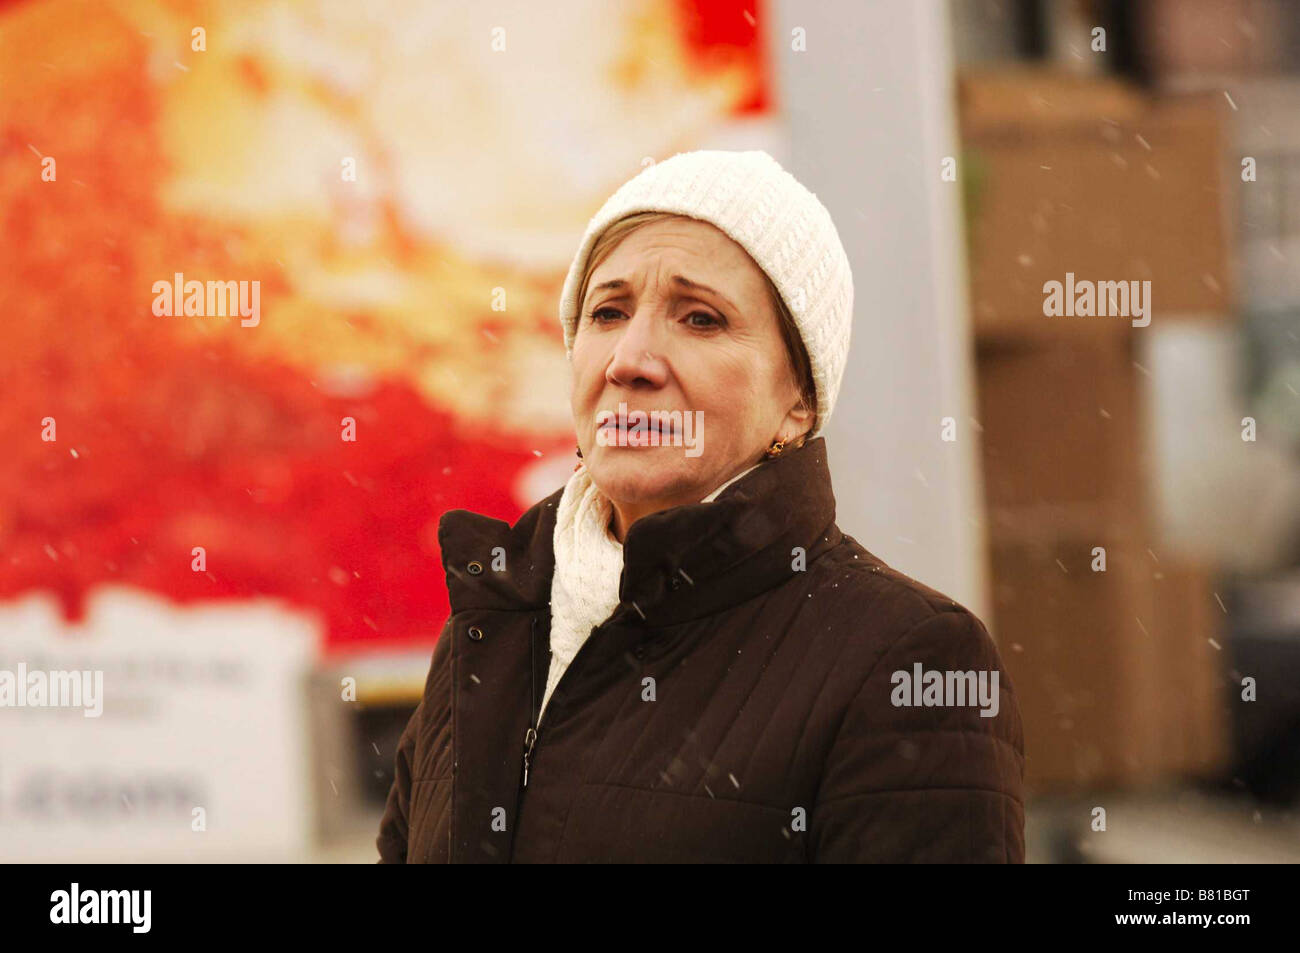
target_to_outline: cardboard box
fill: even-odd
[[[1158,560],[1151,573],[1154,653],[1158,668],[1147,670],[1153,704],[1150,710],[1153,736],[1149,741],[1161,755],[1161,770],[1184,777],[1210,777],[1222,769],[1230,757],[1231,712],[1227,706],[1239,688],[1230,684],[1230,659],[1225,651],[1228,629],[1226,613],[1215,597],[1213,575],[1204,564],[1157,554]]]
[[[1291,21],[1295,17],[1294,0],[1143,0],[1142,23],[1138,36],[1143,56],[1157,75],[1216,72],[1226,74],[1244,74],[1285,71]]]
[[[1001,520],[1033,524],[1036,510],[1050,510],[1041,519],[1059,521],[1058,532],[1078,523],[1096,529],[1100,520],[1113,527],[1130,526],[1146,506],[1145,479],[1140,450],[1141,426],[1139,395],[1131,351],[1125,338],[1067,337],[1040,340],[983,342],[977,350],[977,412],[982,431],[984,486],[991,522],[996,527]]]
[[[1094,77],[1031,66],[1000,66],[995,68],[968,68],[959,73],[957,80],[958,106],[963,137],[995,136],[1020,129],[1076,126],[1082,122],[1117,122],[1135,120],[1144,111],[1144,93],[1132,84],[1111,77]]]
[[[1019,695],[1026,728],[1027,780],[1035,791],[1069,791],[1084,787],[1142,787],[1175,777],[1210,773],[1224,763],[1228,722],[1223,702],[1222,616],[1205,569],[1161,551],[1149,509],[1148,468],[1143,440],[1142,370],[1134,361],[1133,339],[1121,336],[1059,335],[984,339],[977,349],[978,403],[994,597],[992,627]]]
[[[1222,701],[1221,655],[1208,643],[1218,632],[1206,604],[1212,597],[1196,567],[1163,566],[1139,537],[1098,532],[1009,542],[993,540],[991,551],[994,586],[993,630],[1018,695],[1026,731],[1026,784],[1032,794],[1067,793],[1088,788],[1143,788],[1177,777],[1209,774],[1224,763],[1228,722]]]
[[[1221,95],[1144,98],[1111,80],[1067,79],[1049,74],[1018,71],[1007,74],[968,74],[959,81],[971,283],[971,312],[976,335],[1087,333],[1126,335],[1140,332],[1129,316],[1046,316],[1044,310],[1046,282],[1073,280],[1080,291],[1086,282],[1139,282],[1130,290],[1149,291],[1152,320],[1224,320],[1230,314],[1234,288],[1229,263],[1228,169],[1220,123],[1228,105]]]

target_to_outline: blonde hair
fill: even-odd
[[[817,425],[817,403],[811,363],[794,318],[779,291],[765,271],[760,268],[771,304],[778,317],[779,328],[800,397],[800,406],[813,413],[813,422],[807,433],[815,432]],[[641,227],[656,222],[686,217],[672,213],[653,211],[643,211],[626,216],[613,223],[598,236],[588,257],[577,299],[580,309],[585,300],[590,279],[593,272],[626,237]],[[807,434],[797,437],[797,445],[802,445]],[[576,319],[581,321],[581,312]]]

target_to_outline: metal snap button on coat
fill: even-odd
[[[476,641],[482,640],[484,636],[482,629],[476,626],[471,626],[468,630],[469,639]]]
[[[483,573],[483,567],[481,563],[477,561],[472,561],[468,563],[467,569],[471,575],[477,575]]]
[[[670,577],[669,588],[674,591],[680,588],[681,584],[681,579],[677,576]]]

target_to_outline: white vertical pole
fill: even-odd
[[[847,370],[827,436],[840,527],[885,561],[986,617],[989,607],[975,404],[960,184],[941,180],[941,160],[958,156],[952,48],[946,5],[934,0],[853,0],[813,4],[776,0],[770,31],[779,105],[788,128],[787,168],[821,198],[833,215],[852,262],[855,284],[855,323]],[[957,442],[941,441],[941,419],[955,418]],[[806,52],[791,50],[791,31],[798,26],[806,30]]]

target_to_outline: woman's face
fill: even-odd
[[[799,407],[799,393],[761,270],[738,244],[707,222],[677,217],[644,225],[626,237],[590,276],[573,346],[571,400],[579,446],[594,482],[619,510],[621,529],[642,515],[682,503],[697,502],[738,473],[759,461],[773,438],[793,439],[809,429],[813,414]],[[617,417],[621,402],[627,412],[680,412],[659,433],[659,445],[634,445],[638,435],[629,432],[621,442]],[[598,434],[598,418],[615,418]]]

